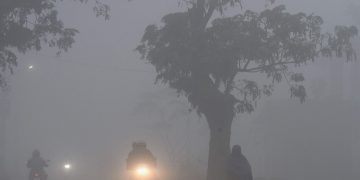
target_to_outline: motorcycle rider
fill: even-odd
[[[151,168],[155,168],[156,166],[156,159],[150,151],[150,150],[147,149],[146,144],[145,142],[134,142],[132,145],[132,150],[129,154],[127,160],[127,169],[129,170],[133,170],[137,165],[141,164],[145,164],[151,167]]]
[[[242,153],[241,151],[241,147],[238,145],[234,145],[229,159],[228,166],[228,179],[231,180],[253,180],[252,172],[250,164],[246,158]]]
[[[40,180],[47,180],[47,175],[44,169],[46,167],[48,167],[48,165],[46,161],[40,156],[40,154],[39,150],[34,150],[32,153],[32,157],[28,160],[27,164],[27,168],[29,168],[30,169],[29,180],[33,180],[35,178],[34,175],[36,174],[39,176]]]

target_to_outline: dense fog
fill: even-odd
[[[204,117],[200,117],[185,98],[166,85],[154,84],[156,73],[154,67],[142,59],[135,50],[148,24],[160,24],[160,19],[166,14],[185,10],[184,5],[178,5],[177,0],[134,0],[129,2],[124,0],[104,0],[111,8],[109,21],[96,17],[89,4],[74,3],[58,3],[59,16],[63,19],[65,25],[79,30],[72,48],[57,57],[54,49],[44,48],[40,51],[30,51],[24,54],[18,54],[18,65],[12,75],[8,74],[6,87],[1,90],[0,95],[1,176],[0,180],[25,180],[29,175],[25,164],[34,149],[39,149],[43,157],[50,160],[47,170],[50,180],[58,180],[66,178],[70,180],[111,180],[125,179],[125,162],[133,141],[144,140],[157,159],[159,172],[164,179],[206,179],[206,173],[209,143],[209,127]],[[360,118],[360,61],[345,62],[344,58],[331,57],[327,58],[322,57],[310,65],[299,68],[304,73],[307,98],[304,103],[291,99],[285,82],[280,83],[272,96],[262,98],[253,113],[236,115],[232,128],[231,144],[240,144],[253,169],[254,180],[354,180],[360,178]],[[355,25],[360,28],[359,0],[278,0],[275,4],[285,4],[290,12],[316,13],[324,18],[324,31],[332,31],[336,25]],[[243,5],[244,9],[263,10],[265,5],[263,0],[250,1],[246,0]],[[63,173],[62,164],[68,161],[73,163],[74,168],[69,177]],[[230,8],[221,16],[229,16],[243,10],[239,8]],[[360,50],[360,42],[358,38],[353,41],[356,51]]]

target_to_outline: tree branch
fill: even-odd
[[[203,25],[203,27],[201,28],[205,29],[207,24],[208,24],[209,21],[212,15],[216,8],[216,4],[215,6],[213,3],[211,3],[208,10],[205,15]]]
[[[290,85],[291,87],[290,82],[286,75],[285,70],[282,71],[284,77],[286,81],[289,86],[290,88]]]
[[[242,69],[246,70],[251,60],[248,60]]]
[[[232,87],[233,89],[232,83],[234,80],[237,73],[234,73],[226,83],[225,85],[225,89],[224,94],[230,94],[231,90]]]
[[[263,70],[267,68],[273,67],[279,65],[295,64],[299,62],[293,61],[289,61],[287,62],[280,62],[267,65],[263,66],[255,67],[256,68],[244,69],[239,69],[238,73],[239,72],[258,72]]]

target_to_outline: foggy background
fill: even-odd
[[[129,3],[125,0],[105,0],[111,7],[111,18],[108,22],[96,17],[88,6],[75,3],[59,3],[60,15],[66,26],[77,28],[80,32],[76,37],[76,42],[71,50],[57,58],[54,50],[47,49],[19,56],[20,63],[14,75],[9,77],[9,86],[5,91],[0,93],[0,117],[6,120],[5,124],[0,124],[0,135],[5,138],[5,176],[12,180],[19,180],[27,178],[26,161],[37,147],[45,158],[51,160],[48,170],[50,180],[64,179],[61,166],[66,160],[74,163],[74,171],[70,178],[82,180],[114,180],[123,177],[125,159],[130,150],[132,141],[144,139],[159,161],[160,171],[164,177],[179,173],[184,173],[194,179],[204,178],[208,147],[208,127],[204,119],[189,111],[190,105],[182,98],[177,98],[174,91],[160,85],[154,85],[155,73],[153,67],[139,60],[139,55],[134,51],[147,25],[159,22],[162,16],[168,13],[182,10],[175,0],[137,0]],[[308,98],[304,105],[290,98],[287,89],[280,86],[273,96],[263,100],[252,115],[239,115],[233,125],[232,143],[241,145],[253,169],[254,177],[272,179],[297,180],[310,179],[319,180],[360,179],[360,157],[360,110],[360,67],[359,62],[344,63],[336,58],[318,60],[315,66],[307,66],[305,75]],[[277,4],[284,3],[291,12],[312,12],[323,17],[326,23],[324,31],[331,31],[335,25],[343,25],[360,24],[351,14],[351,9],[360,3],[356,0],[278,0]],[[244,5],[246,9],[261,9],[265,6],[262,0],[251,1],[247,0]],[[30,64],[35,66],[31,71],[27,68]],[[227,12],[235,13],[238,9]]]

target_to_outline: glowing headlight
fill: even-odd
[[[68,163],[64,165],[64,169],[69,170],[70,170],[72,166],[70,165],[72,164],[68,164]]]
[[[141,166],[136,169],[136,174],[140,176],[148,176],[150,174],[150,170],[148,168],[144,166]]]

